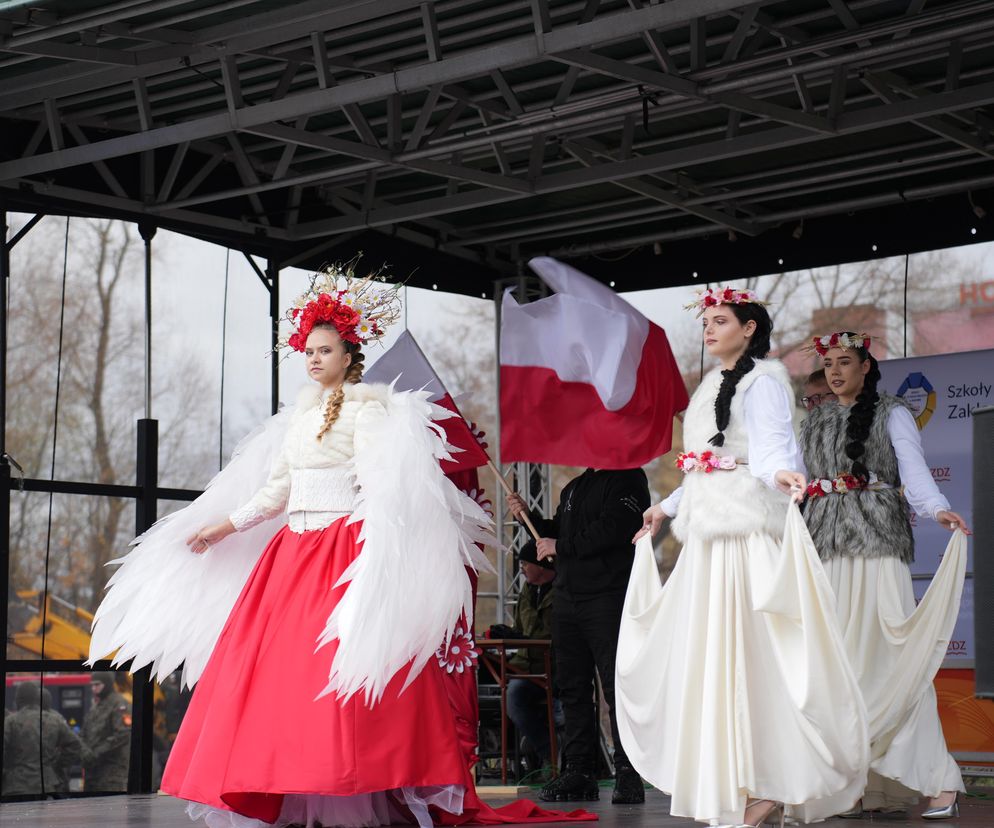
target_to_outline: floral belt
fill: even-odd
[[[675,462],[676,467],[686,474],[695,471],[701,471],[705,473],[710,473],[716,470],[733,470],[738,466],[748,464],[744,461],[739,460],[732,456],[718,455],[709,450],[700,453],[688,452],[679,454]]]
[[[869,478],[859,477],[846,473],[841,474],[834,479],[822,478],[814,478],[808,483],[805,494],[809,498],[823,497],[835,493],[841,494],[852,491],[892,489],[891,485],[878,480],[875,473],[871,472]]]

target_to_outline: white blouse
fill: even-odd
[[[887,425],[888,434],[897,456],[899,474],[904,490],[905,497],[918,516],[926,516],[936,520],[938,512],[950,510],[950,503],[940,491],[925,460],[919,430],[911,412],[902,406],[897,406],[891,410]]]

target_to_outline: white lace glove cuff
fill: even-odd
[[[240,532],[252,528],[267,519],[268,515],[254,507],[251,502],[239,508],[228,517],[237,532]]]

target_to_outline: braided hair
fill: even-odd
[[[361,351],[359,343],[353,343],[343,339],[342,343],[347,353],[351,355],[351,361],[346,371],[342,386],[333,392],[327,405],[321,429],[316,436],[319,441],[332,427],[338,418],[345,398],[344,389],[344,384],[355,384],[360,382],[364,369],[364,355]],[[318,324],[313,327],[317,328],[322,327],[338,331],[331,325]]]
[[[773,329],[773,323],[765,307],[756,303],[728,304],[742,326],[753,320],[756,324],[756,329],[745,351],[739,358],[732,369],[720,371],[723,377],[715,403],[715,417],[718,430],[707,442],[719,448],[724,445],[724,431],[729,424],[732,402],[738,382],[753,369],[756,359],[764,359],[771,349],[770,337]]]
[[[864,346],[851,349],[862,363],[869,360],[871,366],[864,378],[863,387],[849,413],[846,430],[847,442],[845,448],[846,456],[853,461],[851,471],[852,475],[859,478],[868,479],[870,474],[861,459],[865,450],[865,441],[869,436],[879,398],[877,385],[881,377],[878,362]],[[855,333],[849,332],[850,337],[855,337]]]

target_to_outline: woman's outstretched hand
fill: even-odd
[[[643,514],[644,526],[633,536],[632,543],[636,542],[642,537],[647,534],[651,537],[657,533],[665,516],[659,503],[647,509]]]
[[[953,532],[957,529],[961,529],[965,535],[971,535],[972,532],[962,517],[957,513],[946,510],[941,510],[936,515],[937,523]]]
[[[202,529],[195,534],[186,539],[186,543],[195,554],[201,554],[207,552],[213,544],[217,543],[236,531],[230,520],[226,519],[222,522]]]
[[[795,502],[799,502],[803,499],[807,484],[805,476],[799,472],[784,470],[778,470],[773,478],[779,490],[790,495]]]

